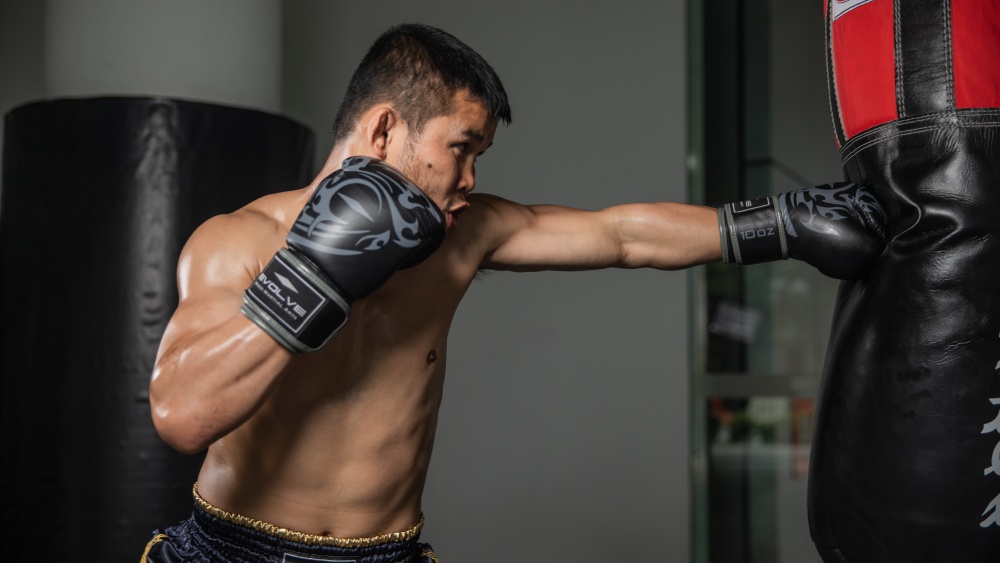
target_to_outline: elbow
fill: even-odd
[[[206,449],[213,441],[204,431],[201,425],[197,421],[194,409],[184,407],[185,401],[176,399],[164,399],[157,389],[154,376],[154,382],[150,387],[150,402],[152,422],[157,433],[167,444],[179,452],[185,454],[196,454]]]
[[[181,453],[190,455],[199,453],[207,448],[212,441],[207,439],[197,431],[186,417],[163,405],[158,406],[154,403],[152,409],[152,417],[154,426],[159,436],[174,449]]]
[[[161,439],[174,449],[183,454],[194,455],[206,449],[211,442],[201,438],[197,434],[186,429],[183,421],[178,421],[175,417],[168,414],[156,413],[154,410],[153,419],[154,426]]]

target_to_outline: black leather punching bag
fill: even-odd
[[[889,213],[889,245],[868,278],[840,287],[821,390],[809,487],[809,511],[813,540],[827,563],[1000,562],[1000,254],[1000,62],[1000,1],[984,0],[827,0],[827,46],[831,104],[846,178],[876,188]]]
[[[309,129],[286,118],[251,110],[149,97],[47,100],[18,107],[5,117],[2,199],[0,206],[0,317],[3,329],[0,388],[0,491],[5,560],[136,561],[153,529],[188,517],[191,509],[191,483],[195,480],[202,457],[177,454],[158,438],[151,423],[147,391],[153,362],[164,326],[177,304],[175,268],[180,249],[195,227],[212,215],[229,212],[266,193],[303,187],[312,179],[313,135]]]

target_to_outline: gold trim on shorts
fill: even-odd
[[[417,524],[407,530],[384,534],[372,537],[356,538],[342,538],[309,534],[280,527],[248,517],[228,512],[211,504],[200,496],[195,482],[192,491],[196,505],[207,513],[221,520],[240,526],[252,529],[270,536],[309,545],[331,546],[350,549],[371,547],[396,542],[403,542],[415,539],[424,525],[424,518],[422,514]]]
[[[158,543],[168,538],[166,534],[159,533],[147,544],[139,563],[147,563],[147,558],[150,551],[153,546]]]

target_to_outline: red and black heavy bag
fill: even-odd
[[[867,279],[843,283],[839,291],[821,391],[809,487],[809,518],[814,541],[826,563],[985,562],[1000,560],[1000,56],[1000,0],[827,0],[827,57],[832,111],[846,179],[875,188],[889,212],[889,244]]]

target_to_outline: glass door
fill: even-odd
[[[692,271],[692,400],[693,558],[696,563],[818,563],[820,559],[811,543],[806,514],[806,490],[813,416],[837,284],[801,262],[792,260],[743,268],[715,263]],[[788,2],[781,0],[689,0],[689,179],[692,202],[714,206],[843,179],[827,101],[822,1]]]

